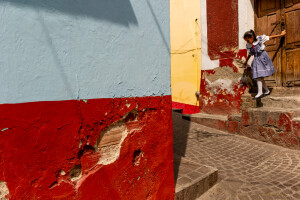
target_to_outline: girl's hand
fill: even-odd
[[[286,30],[283,30],[281,34],[281,36],[287,35],[286,34]]]

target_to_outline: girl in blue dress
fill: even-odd
[[[246,66],[249,59],[253,54],[254,58],[254,59],[251,65],[252,71],[252,78],[256,80],[257,82],[258,89],[258,93],[254,98],[254,99],[258,99],[270,94],[270,92],[264,80],[264,77],[267,77],[273,75],[275,71],[273,64],[271,59],[265,50],[266,48],[267,47],[263,44],[266,42],[271,39],[272,39],[286,35],[286,30],[282,31],[283,32],[279,35],[269,36],[264,35],[256,36],[253,30],[252,30],[245,32],[244,37],[245,41],[247,42],[246,47],[249,54],[244,64]],[[265,92],[263,94],[263,90],[264,88]]]

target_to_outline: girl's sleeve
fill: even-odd
[[[260,35],[262,36],[259,36],[262,43],[266,43],[265,42],[269,41],[269,36],[264,35]]]
[[[251,46],[247,44],[246,43],[246,47],[248,54],[251,54],[251,50],[250,52]]]

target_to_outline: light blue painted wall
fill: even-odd
[[[0,103],[14,103],[40,101],[47,101],[102,98],[170,95],[169,16],[169,1],[163,0],[0,0]]]

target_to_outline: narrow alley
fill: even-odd
[[[187,199],[210,200],[272,200],[274,199],[279,200],[300,199],[300,155],[299,151],[290,149],[262,142],[242,136],[227,133],[192,122],[182,119],[182,114],[173,111],[174,145],[174,155],[179,161],[175,162],[176,199],[181,199],[186,194]],[[205,178],[203,168],[206,167],[217,170],[217,177],[211,175],[211,170],[207,170]],[[179,190],[186,190],[183,195]],[[197,191],[197,187],[202,189],[202,191]],[[190,160],[193,164],[187,164]],[[202,170],[197,172],[197,168]],[[203,191],[204,188],[209,191]]]

